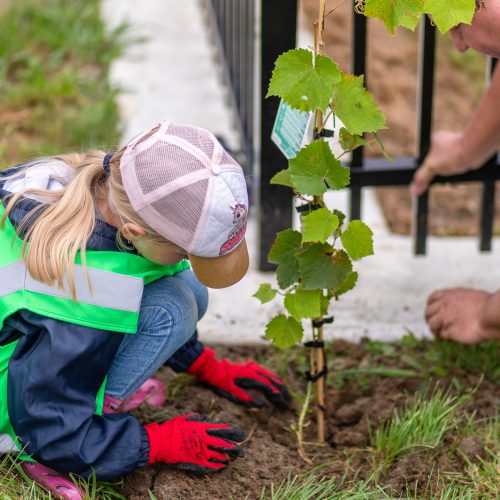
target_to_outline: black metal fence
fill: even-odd
[[[221,59],[224,75],[229,91],[229,97],[232,106],[236,113],[236,124],[243,150],[247,172],[253,166],[254,160],[254,94],[255,74],[254,70],[255,32],[255,19],[256,7],[255,0],[205,0],[209,24],[213,30],[215,43]]]
[[[276,58],[285,51],[295,47],[297,23],[297,0],[261,0],[260,4],[252,0],[206,0],[212,23],[219,29],[218,44],[224,63],[226,77],[241,124],[243,143],[249,168],[253,166],[254,157],[260,164],[260,186],[258,190],[259,214],[260,269],[269,270],[273,268],[267,261],[267,255],[277,232],[291,226],[292,220],[292,197],[289,189],[268,184],[275,173],[287,167],[287,161],[271,140],[271,133],[279,102],[277,98],[265,99],[269,82]],[[361,218],[361,188],[371,186],[403,186],[409,184],[417,167],[421,164],[429,149],[431,137],[433,105],[436,30],[426,17],[421,24],[420,31],[418,102],[418,157],[394,158],[393,162],[383,158],[365,159],[363,147],[354,151],[350,163],[351,175],[350,218]],[[459,176],[435,178],[434,183],[446,183],[481,182],[483,186],[480,221],[480,251],[491,251],[494,211],[495,181],[500,179],[499,159],[495,155],[480,169]],[[352,72],[357,75],[365,74],[367,45],[367,19],[362,15],[356,14],[353,9],[354,20]],[[428,192],[416,199],[414,227],[414,249],[416,254],[425,254],[428,229]],[[255,101],[252,86],[254,69],[259,72],[260,99]],[[255,133],[253,118],[253,105],[260,111],[260,125]],[[258,45],[258,68],[254,67],[254,48],[241,46],[249,43]],[[254,36],[255,7],[260,7],[258,21],[259,37]]]

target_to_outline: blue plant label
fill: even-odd
[[[302,112],[292,108],[281,99],[271,135],[271,140],[275,143],[287,159],[294,158],[302,147],[310,142],[312,138],[312,129],[313,113],[309,112]]]

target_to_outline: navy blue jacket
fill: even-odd
[[[72,472],[87,478],[94,470],[98,479],[116,478],[148,463],[149,444],[146,432],[133,415],[123,414],[99,416],[94,413],[96,396],[125,334],[94,329],[48,318],[22,309],[6,319],[0,333],[0,346],[19,339],[8,369],[8,409],[11,422],[27,453],[44,464],[61,472]],[[178,371],[186,371],[201,353],[204,347],[198,340],[196,333],[166,364]],[[120,251],[116,245],[116,228],[98,219],[95,230],[86,247],[93,250]],[[34,199],[22,198],[9,214],[10,221],[16,228],[26,214],[38,204]],[[13,171],[0,172],[0,201],[8,194],[3,188],[2,177]]]

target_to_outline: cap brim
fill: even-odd
[[[223,288],[231,286],[241,280],[247,272],[249,265],[249,259],[248,252],[245,240],[243,240],[235,250],[223,256],[211,258],[194,256],[190,254],[188,256],[192,269],[199,281],[210,288]]]

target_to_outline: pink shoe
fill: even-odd
[[[80,489],[66,477],[47,467],[37,462],[23,462],[21,466],[26,474],[35,482],[50,492],[54,497],[54,498],[66,500],[83,500],[83,495]]]
[[[122,401],[105,394],[104,401],[103,414],[108,414],[121,413],[131,411],[137,408],[142,404],[146,402],[153,407],[162,407],[166,398],[166,389],[164,384],[156,378],[151,377],[136,391],[124,400]]]

